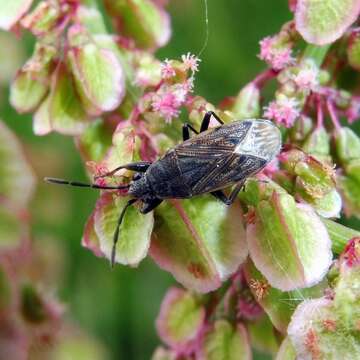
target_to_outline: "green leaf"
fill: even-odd
[[[162,46],[166,44],[170,36],[170,20],[168,14],[160,7],[149,0],[107,0],[106,2],[107,8],[113,17],[121,19],[118,22],[120,29],[119,29],[122,34],[132,37],[135,41],[137,46],[141,48],[154,48]]]
[[[120,227],[119,238],[116,249],[115,261],[121,264],[135,266],[146,256],[150,245],[150,239],[153,226],[153,212],[142,215],[136,207],[130,206],[127,211]],[[109,259],[111,259],[111,253],[113,245],[113,237],[120,213],[130,198],[117,196],[108,192],[102,194],[96,204],[94,216],[94,223],[95,231],[99,239],[101,252]]]
[[[194,294],[178,288],[170,288],[162,302],[160,312],[156,321],[157,330],[161,338],[168,346],[176,348],[186,347],[187,345],[199,335],[201,329],[204,324],[205,316],[205,309],[201,304],[198,298]]]
[[[351,176],[345,176],[338,176],[338,185],[342,195],[344,203],[344,211],[347,216],[355,216],[360,218],[360,181],[357,181],[357,179]]]
[[[360,232],[353,229],[347,227],[329,219],[322,219],[322,221],[325,225],[327,229],[331,239],[332,243],[332,249],[335,254],[340,254],[344,249],[349,240],[355,237],[360,237]]]
[[[293,312],[298,304],[302,301],[309,298],[321,296],[326,286],[326,282],[320,284],[312,288],[304,289],[296,289],[292,291],[288,291],[284,292],[271,286],[266,279],[256,268],[252,262],[249,259],[245,264],[244,270],[246,279],[255,298],[257,300],[269,317],[274,327],[283,334],[285,334]]]
[[[311,286],[321,281],[327,272],[332,261],[331,242],[326,229],[318,216],[309,205],[296,203],[293,197],[287,194],[279,194],[274,192],[270,200],[262,200],[255,209],[255,223],[247,225],[247,237],[250,255],[256,266],[268,280],[271,285],[284,291]]]
[[[26,224],[24,224],[20,214],[15,211],[11,206],[6,206],[3,202],[1,207],[0,205],[0,250],[4,251],[15,249],[19,247],[22,242],[26,239],[28,235],[27,228]]]
[[[90,124],[86,129],[82,135],[77,139],[77,145],[82,155],[86,161],[92,161],[99,162],[101,161],[112,144],[112,130],[110,126],[102,119],[97,119]]]
[[[104,21],[103,17],[100,11],[94,7],[80,5],[77,11],[77,19],[81,25],[85,26],[88,32],[94,35],[95,34],[107,34],[107,30]]]
[[[32,3],[32,0],[10,0],[12,1],[4,0],[0,0],[0,28],[5,30],[9,30],[27,11],[30,7]]]
[[[83,247],[84,247],[92,251],[95,255],[99,257],[103,257],[104,255],[102,251],[100,249],[100,240],[95,230],[94,223],[94,211],[89,218],[85,226],[83,235],[81,243]]]
[[[296,360],[296,353],[294,348],[288,336],[283,341],[277,354],[275,360]]]
[[[125,94],[125,77],[120,63],[114,53],[107,49],[99,48],[93,41],[71,49],[68,51],[68,57],[75,80],[76,86],[86,110],[91,115],[98,115],[103,111],[109,111],[113,110],[119,106]]]
[[[33,172],[25,157],[20,143],[13,133],[8,129],[4,123],[0,119],[0,157],[1,161],[0,174],[0,197],[7,199],[15,206],[21,209],[26,207],[33,193],[35,185],[35,180]]]
[[[48,98],[39,109],[35,117],[39,117],[38,122],[45,124],[50,123],[51,129],[66,135],[79,135],[84,131],[87,125],[87,117],[83,110],[82,105],[76,91],[70,74],[65,64],[63,63],[59,63],[52,77],[51,86],[51,90]]]
[[[351,129],[347,127],[343,127],[336,131],[335,137],[337,154],[339,159],[342,164],[347,164],[352,161],[360,159],[360,139],[358,135]]]
[[[250,337],[250,342],[253,348],[254,348],[260,352],[272,355],[276,355],[275,354],[279,348],[273,325],[270,320],[268,316],[265,315],[256,321],[247,323],[247,327]]]
[[[360,34],[359,30],[354,30],[350,36],[349,41],[349,43],[347,49],[347,55],[349,64],[355,69],[359,71],[360,71]]]
[[[252,357],[248,336],[245,328],[243,325],[239,324],[235,327],[225,320],[217,320],[212,327],[206,334],[201,345],[198,358],[200,360],[250,360]]]
[[[247,255],[247,249],[242,221],[242,213],[239,205],[234,203],[230,208],[209,196],[202,196],[190,200],[176,201],[178,200],[167,201],[156,209],[156,224],[155,233],[151,245],[151,255],[159,266],[172,273],[176,279],[186,287],[202,292],[207,292],[218,288],[224,280],[237,270],[238,266],[244,261]]]
[[[258,87],[252,83],[250,83],[243,88],[236,97],[235,102],[231,110],[234,114],[237,119],[241,119],[258,118],[260,115],[260,91]]]
[[[81,360],[102,360],[109,359],[109,355],[105,350],[103,345],[99,343],[96,339],[82,333],[77,329],[76,330],[65,328],[66,331],[57,340],[53,347],[51,347],[51,352],[47,358],[53,360],[68,360],[72,359]]]
[[[26,112],[30,112],[35,110],[45,96],[47,92],[49,87],[44,76],[39,79],[34,78],[34,74],[30,72],[25,72],[20,70],[11,86],[10,99],[11,104],[17,111],[21,113]]]
[[[358,329],[350,328],[346,323],[342,315],[333,305],[331,300],[322,298],[305,301],[299,305],[294,314],[288,329],[288,334],[296,351],[297,358],[304,359],[312,359],[316,358],[325,359],[357,359],[360,354],[360,346],[358,333]],[[357,315],[353,320],[358,322],[360,320],[358,311],[359,303],[353,304],[352,308]]]
[[[360,9],[360,2],[356,0],[298,0],[295,13],[295,18],[296,28],[307,42],[318,45],[324,45],[333,42],[342,36],[350,25],[357,19]]]

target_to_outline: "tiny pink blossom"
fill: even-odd
[[[179,94],[175,94],[175,93],[170,91],[163,94],[156,94],[155,99],[152,104],[153,110],[160,113],[160,115],[164,118],[166,122],[171,122],[172,118],[178,117],[180,112],[179,108],[183,102],[179,100]]]
[[[297,108],[297,102],[293,99],[289,98],[285,98],[280,101],[274,101],[270,102],[269,106],[265,107],[264,117],[271,119],[275,121],[280,124],[282,124],[287,128],[291,127],[294,123],[296,119],[300,114],[299,110]]]
[[[274,52],[272,60],[271,59],[270,64],[274,70],[280,70],[294,63],[294,59],[291,54],[291,49],[289,48],[285,48],[281,49],[278,49],[280,50]]]
[[[169,59],[165,59],[163,63],[161,65],[161,75],[163,79],[168,79],[173,77],[176,75],[176,71],[175,70],[171,64]]]
[[[267,36],[259,42],[260,46],[260,51],[259,58],[265,61],[271,61],[272,55],[273,50],[272,49],[274,42],[273,38],[269,36]]]
[[[186,91],[188,93],[193,91],[194,87],[194,77],[192,76],[189,78],[183,83],[181,85],[185,92]]]
[[[311,67],[300,70],[298,74],[293,76],[293,80],[300,90],[313,90],[318,84],[318,72],[316,68],[314,67]]]
[[[199,71],[198,70],[199,62],[202,60],[189,52],[185,55],[182,55],[181,58],[186,69],[189,70],[189,69],[193,72]]]
[[[267,62],[269,66],[275,70],[280,70],[294,63],[294,60],[291,54],[291,48],[288,46],[280,46],[275,42],[278,40],[274,37],[266,37],[260,41],[260,51],[259,58]]]

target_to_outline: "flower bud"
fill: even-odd
[[[300,115],[296,120],[293,125],[293,127],[289,129],[289,135],[294,142],[300,142],[304,140],[310,133],[313,128],[313,122],[311,118],[303,115]]]
[[[217,320],[208,330],[204,335],[201,342],[198,353],[196,357],[199,360],[233,359],[239,358],[239,354],[241,354],[241,359],[247,360],[251,359],[251,349],[246,328],[241,324],[233,325],[226,320]]]
[[[235,99],[234,105],[231,110],[235,114],[236,119],[257,118],[260,116],[260,91],[258,87],[252,83],[247,84],[239,93]]]
[[[42,1],[36,6],[34,10],[25,16],[21,21],[21,25],[25,28],[29,30],[36,36],[43,36],[48,35],[53,31],[57,32],[61,31],[67,22],[67,18],[68,14],[66,14],[69,10],[69,6],[60,6],[59,2],[49,1]]]
[[[69,43],[71,47],[68,52],[68,58],[75,80],[75,84],[86,112],[91,115],[98,115],[104,111],[110,111],[118,107],[125,95],[125,78],[121,64],[115,54],[110,50],[101,48],[91,41],[90,36],[86,29],[79,25],[73,25],[68,32]]]
[[[338,180],[339,188],[341,192],[344,202],[344,211],[347,217],[354,215],[354,216],[360,217],[360,183],[357,179],[359,175],[359,170],[356,171],[356,176],[354,177],[350,175],[345,175],[339,176]],[[355,169],[351,170],[355,172]]]
[[[308,137],[305,141],[302,148],[304,151],[314,156],[320,160],[328,161],[332,158],[329,157],[330,149],[330,137],[328,133],[325,128],[322,126],[316,128]]]
[[[335,184],[335,172],[333,168],[328,165],[301,151],[296,149],[294,149],[281,154],[281,158],[280,159],[285,169],[291,174],[297,176],[297,183],[312,197],[318,198],[324,195],[334,188]]]
[[[145,49],[149,48],[152,49],[165,45],[170,37],[170,20],[168,15],[161,7],[156,5],[151,0],[137,0],[136,2],[132,0],[114,0],[106,0],[105,4],[108,10],[115,19],[115,23],[118,27],[120,33],[132,38],[135,42],[137,47]]]
[[[347,54],[349,64],[355,69],[359,71],[360,71],[360,33],[359,29],[356,29],[352,31],[348,41]]]
[[[41,43],[37,43],[33,56],[29,59],[16,76],[10,88],[10,101],[17,111],[21,113],[34,111],[39,105],[48,91],[50,80],[50,72],[52,68],[52,63],[57,51],[52,45],[45,45]]]
[[[356,160],[360,158],[360,139],[354,131],[347,127],[342,127],[336,131],[335,136],[335,140],[336,146],[337,156],[339,160],[342,164],[346,164],[353,160]]]
[[[192,344],[190,343],[196,339],[204,325],[205,315],[205,309],[201,302],[201,297],[195,295],[190,292],[178,288],[170,288],[162,302],[160,312],[157,318],[156,323],[157,330],[161,338],[167,345],[179,350],[184,350]]]

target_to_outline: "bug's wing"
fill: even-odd
[[[261,170],[278,152],[280,148],[281,142],[280,132],[271,122],[264,120],[245,120],[243,121],[238,121],[208,130],[176,146],[174,150],[177,156],[177,165],[181,174],[182,181],[189,186],[193,195],[209,192],[229,186],[241,181]]]
[[[179,164],[185,181],[190,185],[193,195],[202,194],[230,186],[237,182],[240,182],[249,176],[257,172],[266,165],[266,160],[250,155],[241,155],[234,153],[229,154],[224,154],[215,160],[212,158],[205,160],[204,158],[182,157],[179,158]]]
[[[236,147],[243,141],[252,125],[252,122],[248,121],[237,121],[235,122],[207,130],[176,146],[176,152],[179,156],[183,153],[186,155],[208,158],[217,158],[223,155],[232,153]]]

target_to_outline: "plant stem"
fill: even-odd
[[[343,251],[345,246],[349,240],[355,237],[360,237],[360,232],[350,228],[328,219],[322,218],[322,220],[328,231],[330,237],[332,241],[332,249],[335,254],[339,254]]]
[[[303,54],[303,58],[306,59],[312,59],[319,68],[321,66],[330,47],[330,45],[321,46],[317,46],[310,44],[308,44],[305,49]]]

